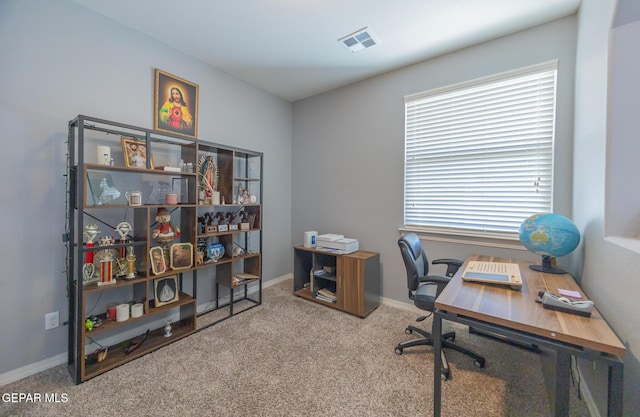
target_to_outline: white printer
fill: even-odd
[[[347,254],[355,252],[359,250],[359,242],[357,239],[345,238],[344,235],[334,234],[323,234],[316,237],[316,250],[331,252],[339,254]]]

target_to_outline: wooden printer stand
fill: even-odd
[[[364,251],[358,251],[344,255],[296,245],[294,249],[294,294],[330,307],[364,318],[380,304],[380,264],[379,253]]]

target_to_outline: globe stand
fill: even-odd
[[[540,272],[546,273],[557,274],[564,274],[567,272],[560,268],[554,267],[552,264],[552,257],[548,255],[542,255],[542,265],[529,265],[530,269]]]

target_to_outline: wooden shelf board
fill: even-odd
[[[168,175],[175,176],[196,176],[195,172],[170,171],[166,171],[158,169],[151,169],[135,167],[127,167],[123,165],[109,165],[90,163],[84,163],[85,171],[89,170],[94,171],[100,171],[123,172],[135,174],[142,174],[140,173],[149,174]]]
[[[102,291],[115,288],[119,288],[131,285],[138,283],[143,283],[149,279],[143,275],[139,275],[137,278],[129,280],[122,278],[117,278],[115,284],[112,284],[103,286],[99,286],[95,283],[87,284],[83,286],[83,293],[89,293],[98,291]]]
[[[158,307],[149,307],[149,314],[154,314],[163,311],[191,303],[195,301],[193,297],[185,293],[181,292],[179,294],[179,300],[172,303],[168,304]]]
[[[260,228],[251,228],[253,229],[241,230],[232,230],[223,232],[209,233],[200,233],[196,236],[199,238],[215,237],[229,235],[240,233],[255,232],[260,231]],[[230,205],[225,205],[228,206]]]
[[[197,268],[203,268],[229,263],[232,261],[232,258],[227,257],[223,257],[216,262],[212,262],[204,263],[198,266]]]
[[[150,331],[149,335],[142,345],[134,351],[129,354],[124,353],[124,349],[134,338],[128,340],[109,347],[106,359],[101,362],[89,365],[85,365],[83,380],[91,378],[123,364],[173,342],[195,332],[192,317],[179,322],[172,323],[172,334],[169,338],[164,337],[164,328],[160,328]]]
[[[106,320],[106,312],[95,316],[103,320],[103,324],[101,326],[93,328],[92,331],[88,331],[83,327],[84,336],[91,336],[100,333],[105,332],[130,323],[136,321],[143,319],[151,315],[168,309],[177,307],[191,303],[195,301],[195,299],[189,295],[181,292],[179,295],[179,300],[173,303],[157,308],[150,308],[148,312],[137,318],[129,317],[129,319],[122,322],[118,322],[114,320]]]

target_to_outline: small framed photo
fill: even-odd
[[[154,129],[178,134],[194,138],[197,138],[198,97],[198,85],[181,78],[156,68],[155,73],[154,106]]]
[[[166,272],[167,268],[163,249],[159,246],[150,248],[151,268],[154,275],[158,275]]]
[[[155,301],[154,305],[156,308],[165,305],[175,302],[179,300],[179,292],[177,276],[174,275],[154,280],[154,293]]]
[[[173,269],[183,269],[190,268],[193,264],[193,245],[190,243],[177,243],[170,246],[170,267]]]
[[[121,138],[125,167],[146,168],[147,153],[149,158],[150,168],[154,169],[153,159],[150,151],[147,150],[146,143],[147,142],[134,139],[130,137],[122,136]]]

